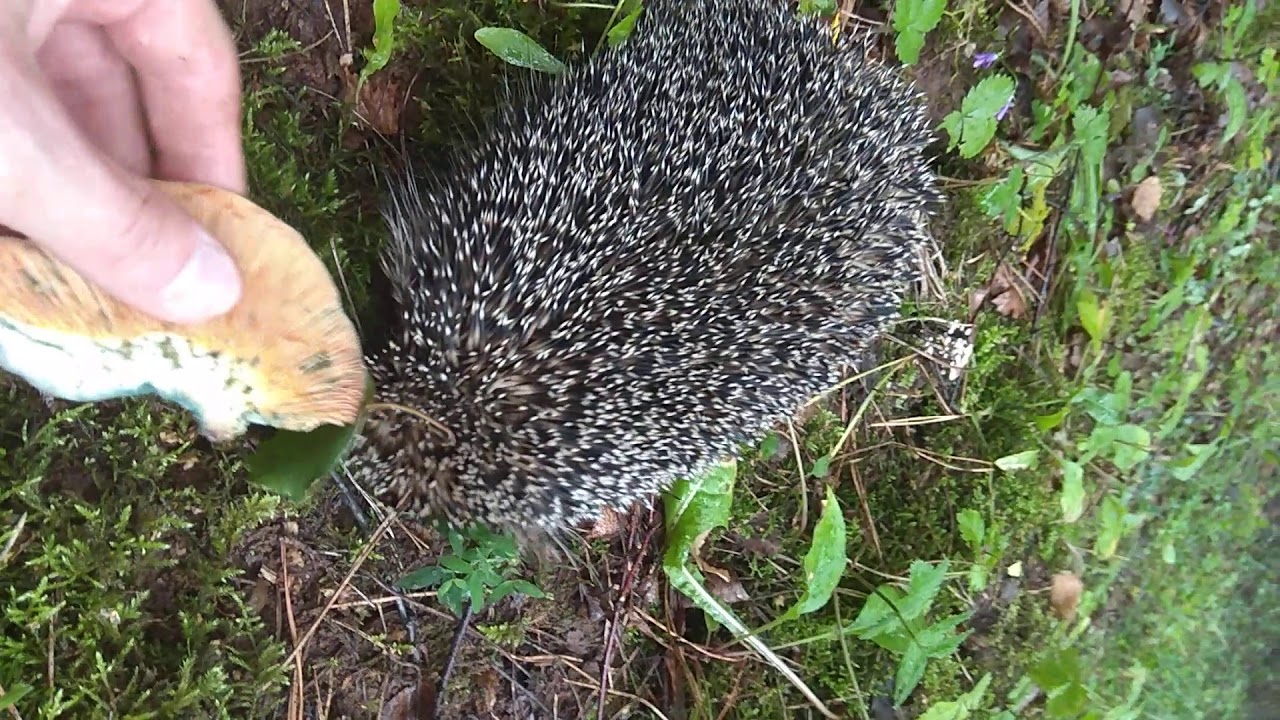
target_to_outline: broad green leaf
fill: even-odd
[[[624,15],[607,31],[607,41],[610,47],[617,47],[629,38],[639,17],[643,10],[643,3],[639,0],[625,0],[621,11]]]
[[[812,469],[811,472],[812,477],[819,478],[825,477],[829,473],[829,469],[831,458],[829,455],[824,455],[816,460]]]
[[[924,34],[914,30],[906,30],[898,33],[895,39],[895,51],[900,61],[905,65],[913,65],[918,61],[921,50],[924,44]]]
[[[962,538],[969,547],[976,552],[981,548],[985,533],[985,521],[981,513],[974,509],[968,508],[957,513],[957,522]]]
[[[1080,295],[1077,301],[1077,310],[1082,326],[1096,344],[1104,339],[1105,324],[1104,311],[1096,295],[1086,287],[1080,291]]]
[[[979,592],[986,588],[990,572],[988,568],[982,563],[975,563],[970,568],[968,575],[968,584],[970,592]]]
[[[1047,717],[1058,718],[1071,718],[1078,717],[1084,711],[1088,704],[1088,691],[1082,684],[1074,683],[1063,687],[1049,694],[1049,698],[1045,706]]]
[[[946,5],[946,0],[896,0],[893,15],[893,27],[897,33],[895,44],[897,56],[904,64],[911,65],[918,61],[920,51],[923,46],[925,35],[936,27],[943,15]]]
[[[839,582],[847,563],[846,525],[841,506],[831,486],[827,486],[826,498],[821,516],[815,527],[813,541],[803,561],[806,587],[801,599],[785,613],[784,617],[789,619],[821,609],[827,603]]]
[[[470,600],[471,610],[474,613],[479,612],[484,603],[486,593],[482,575],[478,573],[474,573],[467,578],[467,594]]]
[[[34,690],[32,686],[21,683],[16,683],[7,688],[4,694],[0,696],[0,710],[4,710],[16,706],[17,702]]]
[[[991,675],[987,672],[972,689],[955,700],[936,703],[922,714],[918,716],[917,720],[967,720],[971,713],[982,707],[982,701],[991,680]]]
[[[935,658],[944,657],[953,653],[966,638],[973,633],[971,629],[961,633],[954,632],[955,628],[960,624],[967,621],[971,617],[971,613],[961,613],[946,618],[924,628],[916,634],[914,641],[918,644],[928,657]]]
[[[1021,165],[1015,164],[1003,181],[995,184],[982,196],[981,203],[985,213],[990,217],[1000,219],[1006,232],[1013,234],[1018,234],[1021,221],[1021,212],[1023,201],[1022,191],[1025,181],[1024,171]]]
[[[923,676],[928,659],[922,649],[917,645],[912,644],[900,659],[894,685],[894,706],[901,706],[918,685]]]
[[[474,34],[475,39],[501,59],[510,64],[550,74],[561,74],[567,69],[562,62],[553,56],[533,39],[524,33],[514,28],[484,27],[476,30]]]
[[[733,612],[706,589],[700,572],[689,564],[690,554],[703,537],[714,528],[727,522],[737,470],[736,462],[726,462],[697,479],[678,481],[664,497],[665,521],[667,532],[667,548],[663,557],[663,570],[672,586],[687,597],[692,603],[754,650],[817,706],[822,707],[821,702],[787,663],[782,660],[766,643],[753,633]]]
[[[727,522],[738,465],[732,461],[719,465],[695,480],[683,479],[674,483],[670,491],[664,496],[665,518],[668,548],[665,561],[683,564],[697,539],[715,527]]]
[[[1102,501],[1099,510],[1099,527],[1095,543],[1095,552],[1100,558],[1105,559],[1112,557],[1115,553],[1118,545],[1125,531],[1125,520],[1126,510],[1123,504],[1113,495],[1108,494]]]
[[[884,584],[877,588],[877,591],[869,595],[858,615],[846,629],[845,631],[865,640],[869,640],[893,628],[901,626],[891,602],[895,605],[900,605],[902,594],[894,585]]]
[[[1075,108],[1072,119],[1074,137],[1080,148],[1082,160],[1086,168],[1097,168],[1101,166],[1107,152],[1109,121],[1109,114],[1106,110],[1101,111],[1091,106],[1082,104]]]
[[[442,567],[434,565],[420,568],[409,573],[404,576],[393,585],[399,590],[410,591],[434,586],[444,579],[445,573]]]
[[[1123,471],[1130,470],[1147,458],[1150,453],[1151,438],[1149,432],[1140,426],[1132,424],[1124,424],[1115,428],[1112,461]]]
[[[950,148],[959,147],[961,157],[972,158],[982,151],[994,136],[997,125],[997,116],[1013,98],[1016,87],[1013,77],[1003,74],[988,76],[971,88],[962,101],[960,109],[953,111],[944,118],[941,125],[951,137]]]
[[[1029,450],[998,458],[994,463],[996,467],[1006,472],[1011,472],[1019,470],[1035,468],[1038,464],[1039,454],[1039,450]]]
[[[926,615],[942,586],[950,562],[943,560],[936,566],[918,559],[911,564],[907,592],[903,594],[894,586],[887,584],[878,588],[880,592],[870,595],[859,614],[847,630],[862,639],[878,641],[876,637],[903,630],[903,618],[913,632],[917,631],[919,621]]]
[[[935,565],[921,560],[914,560],[910,567],[908,590],[899,608],[902,615],[909,619],[924,617],[932,606],[944,582],[949,566],[949,561],[944,559]]]
[[[282,495],[295,502],[303,502],[313,482],[329,474],[346,451],[356,429],[355,425],[344,426],[324,425],[309,432],[280,431],[260,445],[256,452],[245,459],[250,479],[258,485]]]
[[[799,0],[797,8],[798,15],[816,15],[822,17],[827,17],[833,15],[837,8],[836,0]]]
[[[1082,670],[1080,664],[1078,651],[1072,646],[1058,649],[1054,649],[1029,670],[1029,675],[1032,681],[1044,691],[1049,692],[1068,685],[1079,683],[1082,677]]]
[[[1058,427],[1070,412],[1070,405],[1066,405],[1056,412],[1049,415],[1035,417],[1035,422],[1038,428],[1043,432],[1048,432]]]
[[[244,462],[251,482],[298,502],[305,499],[307,491],[316,480],[329,474],[349,450],[353,436],[364,424],[367,418],[367,407],[375,391],[372,379],[366,374],[362,408],[353,424],[347,426],[323,425],[309,432],[280,431],[260,444],[256,451],[247,457]]]
[[[1085,496],[1085,492],[1083,484],[1083,466],[1076,462],[1064,459],[1062,463],[1063,475],[1061,497],[1060,501],[1064,523],[1075,523],[1083,513]]]
[[[394,49],[394,25],[401,8],[400,0],[373,0],[373,10],[375,27],[373,38],[373,50],[365,52],[366,63],[360,74],[359,84],[363,84],[365,80],[384,67],[389,61]]]

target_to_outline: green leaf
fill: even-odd
[[[299,503],[305,499],[307,491],[316,480],[331,473],[350,447],[353,436],[364,424],[367,417],[367,406],[375,391],[372,379],[366,374],[364,397],[361,410],[353,424],[346,426],[324,425],[307,432],[281,430],[260,444],[256,451],[244,459],[250,481]]]
[[[1079,683],[1082,677],[1082,672],[1079,661],[1078,652],[1073,646],[1054,650],[1029,670],[1028,674],[1033,682],[1047,693],[1066,686]]]
[[[969,547],[976,552],[981,548],[985,533],[985,519],[976,509],[968,508],[957,514],[957,521],[962,538]]]
[[[733,612],[705,589],[700,572],[688,562],[694,547],[714,528],[727,523],[738,464],[731,461],[722,464],[695,480],[679,480],[664,496],[665,519],[668,546],[663,556],[663,570],[671,585],[687,597],[696,606],[750,647],[812,702],[821,706],[821,702],[808,688],[788,663],[784,662],[763,640],[753,633]]]
[[[797,11],[799,15],[816,15],[822,17],[827,17],[833,15],[837,8],[836,0],[799,0]]]
[[[474,573],[467,578],[467,595],[469,596],[472,612],[476,613],[480,611],[484,604],[485,599],[485,586],[482,575],[478,573]]]
[[[1118,468],[1124,471],[1130,470],[1147,458],[1150,454],[1151,440],[1150,433],[1140,426],[1132,424],[1124,424],[1115,428],[1112,460]]]
[[[524,33],[514,28],[484,27],[476,30],[474,34],[475,39],[501,59],[510,64],[550,74],[560,74],[566,70],[564,64],[552,55],[534,40]]]
[[[1025,183],[1025,175],[1022,166],[1015,164],[1005,178],[1000,182],[993,185],[981,198],[981,204],[985,212],[989,217],[1001,219],[1005,231],[1011,234],[1017,233],[1021,222],[1022,190]]]
[[[823,478],[829,473],[829,469],[831,458],[829,455],[824,455],[816,460],[812,469],[811,472],[812,477],[819,478]]]
[[[1035,417],[1035,422],[1039,430],[1043,432],[1048,432],[1058,427],[1064,421],[1070,410],[1070,405],[1066,405],[1056,412],[1049,415],[1039,416]]]
[[[778,433],[770,433],[762,442],[758,451],[761,459],[769,459],[776,455],[780,449],[781,439]]]
[[[617,47],[629,38],[639,17],[643,10],[643,3],[639,0],[625,0],[621,11],[624,15],[607,31],[607,41],[610,47]]]
[[[954,701],[946,701],[934,704],[922,714],[918,716],[917,720],[967,720],[972,712],[979,709],[991,680],[991,675],[987,672],[970,691],[962,695]]]
[[[1101,306],[1098,298],[1093,292],[1086,288],[1080,291],[1080,295],[1077,301],[1077,310],[1082,326],[1096,344],[1104,339],[1106,321],[1105,312]]]
[[[943,119],[942,126],[951,137],[950,147],[955,148],[958,144],[961,158],[973,158],[993,139],[997,125],[997,116],[1012,99],[1017,88],[1013,78],[1004,74],[996,74],[985,78],[969,90],[962,102],[960,109],[952,112]]]
[[[21,683],[16,683],[7,688],[4,694],[0,696],[0,710],[11,708],[16,706],[17,702],[34,690],[33,686]]]
[[[364,52],[366,63],[360,73],[359,84],[363,85],[364,81],[387,65],[394,50],[394,25],[401,8],[400,0],[373,0],[373,10],[375,27],[373,38],[373,50]]]
[[[923,676],[928,657],[919,646],[913,644],[902,657],[895,677],[894,694],[894,706],[901,706],[918,685]]]
[[[1099,528],[1095,543],[1095,553],[1104,560],[1113,556],[1126,529],[1125,524],[1126,509],[1120,501],[1112,495],[1108,494],[1102,501],[1099,510]]]
[[[1096,168],[1101,166],[1107,152],[1109,123],[1110,121],[1109,112],[1097,110],[1091,106],[1081,104],[1074,109],[1072,120],[1074,138],[1080,149],[1082,160],[1088,168]]]
[[[1083,513],[1085,496],[1085,490],[1083,484],[1083,466],[1076,462],[1064,459],[1062,463],[1063,475],[1062,489],[1060,501],[1064,523],[1075,523]]]
[[[968,575],[968,585],[971,592],[979,592],[986,587],[990,571],[984,564],[976,563],[970,567]]]
[[[858,616],[846,630],[862,639],[880,642],[884,636],[903,630],[903,619],[912,632],[918,632],[920,619],[926,615],[942,586],[950,563],[945,559],[936,566],[921,560],[913,561],[910,570],[907,592],[902,595],[895,586],[887,584],[877,589],[880,591],[869,596]],[[892,650],[891,645],[880,644]]]
[[[905,64],[910,65],[918,61],[920,51],[923,46],[925,35],[936,27],[943,15],[946,5],[945,0],[896,0],[894,7],[893,26],[896,32],[895,47],[898,58]]]
[[[998,458],[994,463],[996,467],[1006,472],[1013,472],[1019,470],[1035,468],[1038,464],[1039,454],[1039,450],[1029,450]]]
[[[961,633],[953,632],[957,626],[969,619],[970,613],[960,613],[941,620],[923,629],[916,634],[915,641],[930,658],[940,658],[952,654],[967,637],[972,634],[972,630]]]
[[[870,640],[885,633],[892,628],[901,626],[891,602],[895,605],[900,603],[902,594],[894,585],[884,584],[877,588],[877,592],[869,595],[858,615],[845,631],[865,640]]]
[[[831,486],[826,487],[826,498],[821,516],[814,530],[813,542],[803,561],[806,587],[801,599],[784,614],[784,618],[791,619],[823,608],[839,583],[847,562],[846,525],[841,506]]]
[[[471,574],[473,570],[473,566],[464,559],[456,555],[444,555],[439,560],[440,565],[457,574],[462,575],[467,575]]]
[[[949,568],[949,561],[944,559],[935,565],[921,560],[914,560],[910,567],[908,591],[899,608],[901,615],[909,619],[924,617],[932,606],[945,580],[945,576]]]
[[[256,452],[244,460],[250,479],[260,486],[284,496],[295,502],[303,502],[312,483],[329,474],[347,449],[356,429],[355,425],[344,426],[324,425],[308,432],[280,431],[260,445]]]
[[[394,584],[397,589],[403,591],[409,591],[431,587],[441,582],[445,576],[445,572],[441,567],[432,565],[420,568],[407,574]]]

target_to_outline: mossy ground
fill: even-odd
[[[970,62],[975,51],[1002,50],[1005,72],[1022,72],[1023,87],[1000,132],[1025,141],[1046,115],[1032,108],[1072,82],[1056,72],[1068,41],[1095,53],[1112,82],[1100,95],[1114,102],[1104,187],[1090,205],[1108,219],[1095,238],[1071,230],[1080,197],[1070,181],[1052,185],[1050,227],[1026,254],[982,210],[983,197],[1008,166],[1007,154],[991,152],[969,161],[941,151],[938,167],[948,176],[948,206],[936,226],[942,249],[938,289],[911,304],[911,315],[972,321],[973,358],[958,384],[942,380],[939,365],[892,344],[881,368],[745,457],[728,525],[709,536],[701,559],[728,575],[715,590],[752,628],[767,624],[799,596],[804,558],[827,485],[834,487],[847,519],[849,565],[831,604],[765,635],[833,711],[848,717],[909,717],[966,692],[987,672],[993,676],[977,717],[1273,717],[1278,696],[1265,660],[1276,644],[1276,250],[1276,82],[1263,48],[1276,46],[1276,10],[1268,8],[1231,47],[1249,111],[1232,142],[1221,142],[1233,99],[1196,84],[1192,61],[1221,59],[1234,27],[1224,5],[1202,2],[1203,16],[1145,5],[1144,33],[1120,32],[1107,4],[1084,1],[1078,26],[1047,5],[1031,9],[1039,29],[1004,3],[953,2],[915,70],[940,121],[984,73]],[[238,451],[208,448],[180,413],[143,399],[85,407],[46,403],[19,382],[7,382],[0,397],[0,576],[4,580],[0,680],[16,718],[376,717],[382,702],[440,671],[455,622],[426,591],[404,599],[415,622],[406,629],[388,585],[446,551],[432,532],[396,523],[365,559],[366,537],[329,484],[300,508],[248,486]],[[371,269],[382,239],[378,182],[408,142],[429,150],[469,136],[496,101],[506,67],[471,38],[480,25],[519,26],[567,62],[588,55],[609,12],[511,0],[404,2],[391,63],[354,92],[374,24],[370,1],[295,5],[223,1],[243,52],[251,197],[303,231],[342,282],[359,317],[371,324]],[[477,616],[445,698],[452,717],[563,717],[595,717],[604,625],[624,599],[604,587],[629,574],[629,560],[654,556],[628,531],[589,543],[575,566],[528,568],[527,575],[555,599],[510,598]],[[615,651],[608,715],[725,718],[817,717],[798,692],[666,588],[659,572],[639,572]],[[853,620],[876,585],[906,576],[912,561],[945,561],[951,573],[929,617],[972,612],[959,651],[928,662],[919,686],[900,710],[891,707],[899,657],[873,642],[830,634]],[[1089,463],[1089,498],[1080,520],[1063,522],[1061,459],[1087,443],[1099,421],[1071,415],[1047,432],[1037,425],[1085,387],[1102,406],[1124,394],[1127,421],[1151,430],[1149,460],[1123,472],[1102,459]],[[1156,218],[1138,223],[1122,209],[1150,167],[1166,189]],[[1053,576],[1064,570],[1080,575],[1086,588],[1074,620],[1060,619],[1048,601]],[[1093,345],[1081,328],[1079,287],[1092,287],[1112,318],[1106,339]],[[1029,280],[1013,300],[973,302],[1009,269]],[[966,509],[981,514],[987,530],[980,554],[963,541],[957,518]],[[1000,471],[992,461],[1033,448],[1042,452],[1034,468]],[[314,624],[300,664],[289,654]],[[858,419],[838,453],[831,452],[856,414]]]

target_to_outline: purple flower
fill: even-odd
[[[989,67],[994,64],[999,57],[999,52],[980,52],[975,55],[973,61],[973,67],[979,69],[984,69]]]
[[[995,119],[998,121],[1002,120],[1013,106],[1013,100],[1011,97],[1000,110],[996,114]]]

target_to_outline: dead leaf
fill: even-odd
[[[1064,620],[1070,621],[1074,618],[1079,604],[1083,589],[1083,582],[1072,572],[1061,572],[1053,575],[1050,596],[1050,603],[1055,613]]]
[[[593,540],[613,537],[621,531],[623,526],[621,515],[613,509],[606,507],[603,512],[593,525],[586,536],[588,540]]]
[[[1151,0],[1120,0],[1119,5],[1119,14],[1123,15],[1131,26],[1136,26],[1142,23],[1150,10]]]
[[[1027,316],[1027,304],[1021,288],[1021,283],[1014,272],[1007,263],[1001,263],[998,267],[991,282],[986,290],[986,295],[998,312],[1013,319],[1021,319]]]
[[[379,720],[413,720],[419,717],[418,700],[418,686],[410,685],[399,692],[384,704],[379,715]]]
[[[1134,189],[1131,201],[1131,205],[1136,217],[1142,222],[1149,222],[1155,214],[1159,207],[1162,195],[1162,185],[1157,175],[1151,175],[1140,182]]]
[[[743,602],[751,598],[738,578],[733,578],[728,580],[722,579],[714,575],[709,575],[706,579],[706,588],[712,595],[726,604],[733,604]]]

